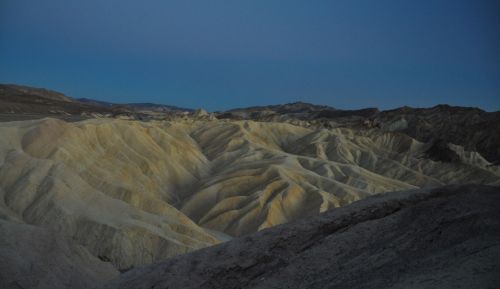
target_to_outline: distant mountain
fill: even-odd
[[[7,84],[2,86],[0,83],[0,113],[31,114],[38,114],[42,115],[47,114],[70,115],[79,115],[85,112],[111,113],[111,111],[107,108],[91,104],[87,104],[76,101],[72,98],[61,93],[41,88],[35,88],[24,86]]]
[[[110,108],[115,106],[119,106],[126,107],[133,111],[152,111],[161,112],[178,111],[193,112],[194,109],[178,107],[177,106],[160,104],[150,103],[123,103],[123,104],[107,102],[103,101],[86,98],[78,98],[76,100],[82,103],[96,105]]]
[[[33,98],[33,97],[50,100],[56,101],[71,102],[74,100],[73,99],[61,93],[55,91],[49,90],[42,88],[37,88],[26,86],[11,84],[6,84],[4,85],[0,84],[0,95],[3,97],[7,96],[16,97],[29,97]]]
[[[194,112],[195,110],[190,108],[176,107],[178,106],[160,104],[150,103],[126,103],[125,105],[133,108],[137,110],[143,110],[164,111],[177,111],[190,112]]]
[[[249,119],[263,121],[281,121],[289,119],[309,120],[324,119],[332,119],[344,117],[371,117],[380,112],[377,108],[370,108],[355,110],[345,110],[337,109],[333,107],[324,105],[318,105],[302,102],[296,102],[278,105],[258,106],[232,109],[218,114],[218,118],[237,119]]]
[[[177,107],[176,106],[150,103],[132,103],[120,104],[85,98],[76,99],[55,91],[39,88],[10,84],[0,84],[0,114],[11,114],[19,117],[24,116],[27,118],[38,118],[48,116],[60,118],[77,120],[95,113],[112,116],[122,115],[125,114],[134,118],[143,119],[150,114],[158,113],[193,112],[193,109]]]
[[[108,102],[93,99],[85,98],[77,98],[76,100],[79,102],[92,105],[108,107],[111,107],[116,104]]]
[[[262,106],[257,106],[242,108],[237,108],[226,111],[229,112],[239,112],[243,111],[247,112],[270,111],[275,111],[279,113],[298,113],[319,111],[326,110],[337,110],[333,107],[324,105],[317,105],[309,103],[301,102],[296,102],[292,103],[274,105]]]

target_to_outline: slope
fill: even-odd
[[[320,215],[269,229],[216,246],[166,260],[159,263],[130,271],[103,287],[109,289],[144,288],[312,288],[493,288],[499,284],[500,254],[500,187],[470,186],[451,186],[430,190],[415,190],[372,197]]]

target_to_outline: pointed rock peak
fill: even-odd
[[[202,108],[198,108],[194,113],[194,114],[196,117],[209,116],[209,114],[206,110]]]

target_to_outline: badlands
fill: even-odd
[[[129,106],[119,107],[79,101],[48,91],[16,86],[1,86],[0,101],[7,108],[1,115],[0,130],[0,288],[11,288],[231,288],[461,288],[487,288],[497,280],[490,277],[499,267],[499,257],[498,215],[500,176],[498,161],[498,113],[487,113],[472,109],[443,106],[421,111],[407,109],[383,112],[377,110],[343,111],[301,103],[272,107],[242,109],[225,112],[186,111],[173,107]],[[303,267],[317,269],[314,282],[304,277]],[[404,263],[402,279],[384,282]],[[469,138],[449,132],[458,126],[471,133]],[[461,119],[467,126],[451,117],[462,113],[478,117]],[[438,133],[429,128],[429,118],[437,121]],[[41,98],[33,112],[29,102]],[[330,265],[336,277],[327,277]],[[367,274],[364,281],[353,275]],[[376,271],[388,264],[378,277]],[[302,255],[306,249],[315,255]],[[433,247],[426,241],[437,240]]]

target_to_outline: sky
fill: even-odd
[[[427,107],[444,103],[454,105],[479,107],[489,111],[500,110],[500,1],[496,0],[261,0],[240,1],[236,0],[135,0],[0,0],[0,83],[12,83],[52,89],[76,98],[85,97],[114,102],[152,102],[194,108],[202,107],[210,111],[240,107],[302,101],[348,109],[371,107],[386,109],[402,106]]]

